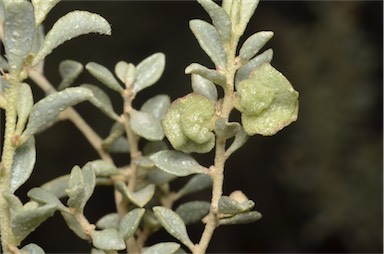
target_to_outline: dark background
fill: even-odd
[[[276,34],[264,49],[273,48],[274,56],[272,64],[286,76],[300,93],[299,120],[272,137],[255,136],[228,161],[225,176],[224,195],[240,188],[256,204],[256,209],[264,215],[259,222],[246,225],[224,226],[217,229],[208,251],[217,253],[294,252],[383,252],[382,135],[382,104],[383,92],[382,67],[383,1],[261,1],[241,42],[256,31],[271,30]],[[173,100],[190,92],[190,77],[184,74],[184,68],[194,61],[213,67],[188,28],[188,20],[196,18],[210,20],[199,4],[193,1],[63,1],[52,10],[46,21],[46,32],[59,17],[72,10],[79,9],[99,13],[112,24],[112,36],[86,35],[63,44],[46,59],[45,74],[54,85],[59,83],[58,65],[61,60],[72,59],[84,63],[95,61],[112,69],[120,59],[136,64],[151,54],[160,51],[166,53],[167,61],[165,73],[156,85],[142,92],[134,103],[138,108],[149,97],[159,93],[168,93]],[[37,137],[37,164],[31,179],[17,193],[23,197],[29,188],[39,185],[62,174],[67,174],[75,163],[81,166],[88,161],[98,158],[84,137],[68,122],[62,122]],[[89,252],[90,245],[75,237],[65,225],[60,215],[56,213],[24,242],[36,242],[48,252]],[[92,223],[106,213],[114,212],[113,193],[109,188],[99,187],[85,210]],[[108,134],[111,121],[85,103],[76,107],[103,138]],[[150,243],[173,239],[162,231],[150,238]],[[79,84],[86,82],[101,85],[86,72],[75,82]],[[189,229],[192,240],[197,241],[202,229],[198,224]],[[112,92],[115,110],[120,113],[120,98]],[[127,156],[119,156],[116,160],[121,164],[129,162]],[[34,86],[35,101],[42,97],[42,93]]]

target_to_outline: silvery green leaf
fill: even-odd
[[[241,129],[241,125],[239,123],[235,122],[227,122],[227,120],[223,118],[218,118],[215,123],[215,132],[217,136],[222,138],[227,139],[231,138],[237,134]]]
[[[127,138],[125,137],[118,137],[113,143],[106,147],[106,150],[111,153],[129,153],[130,151],[129,142]]]
[[[175,211],[182,219],[186,225],[196,223],[200,221],[209,213],[210,207],[210,203],[205,201],[192,201],[180,205]]]
[[[12,193],[6,192],[5,192],[2,194],[7,203],[9,207],[11,216],[15,215],[16,214],[23,209],[23,205],[19,198]]]
[[[35,140],[33,136],[31,136],[26,143],[16,149],[16,152],[14,157],[14,161],[11,168],[11,175],[9,191],[12,193],[14,192],[22,185],[28,180],[33,170],[35,164],[36,158]]]
[[[89,237],[84,231],[82,227],[79,222],[73,214],[72,214],[64,212],[61,213],[68,227],[80,238],[84,240],[90,240]]]
[[[91,103],[98,108],[105,114],[112,119],[117,121],[119,120],[119,116],[114,112],[112,104],[110,99],[108,95],[101,89],[93,85],[89,84],[84,84],[80,86],[88,89],[92,91],[93,95],[93,96],[90,100]]]
[[[41,247],[36,244],[32,243],[25,245],[22,249],[21,247],[21,251],[25,251],[30,254],[45,254],[45,252]]]
[[[111,89],[119,93],[123,93],[123,88],[115,78],[111,72],[105,67],[99,64],[93,62],[89,62],[85,67],[95,78]]]
[[[20,134],[24,128],[28,119],[30,113],[33,106],[33,98],[32,91],[29,85],[25,83],[22,83],[18,88],[18,98],[16,103],[17,117],[17,130]]]
[[[195,63],[191,63],[185,70],[185,74],[197,74],[208,80],[213,82],[213,83],[223,86],[227,85],[226,84],[226,76],[221,73],[215,70],[208,69],[208,68],[202,65]]]
[[[274,34],[273,32],[269,31],[262,31],[254,34],[247,39],[242,46],[239,52],[239,55],[242,63],[244,63],[256,55],[263,46],[271,39]]]
[[[150,155],[159,151],[164,150],[170,149],[169,148],[168,144],[165,141],[161,140],[163,141],[154,141],[148,142],[144,145],[143,152],[144,155]]]
[[[155,166],[152,160],[151,161],[148,157],[144,156],[142,156],[137,159],[133,161],[133,163],[140,167],[147,168],[153,168]]]
[[[155,185],[151,184],[148,185],[140,190],[135,192],[131,192],[129,191],[127,192],[127,196],[132,203],[133,203],[140,207],[143,207],[150,201],[154,194],[155,190]]]
[[[47,182],[40,187],[52,193],[58,198],[62,198],[67,196],[67,194],[65,190],[68,188],[69,175],[64,175]]]
[[[83,170],[87,170],[90,169],[94,172],[97,177],[107,177],[115,175],[120,173],[119,172],[118,169],[113,165],[103,160],[94,160],[96,161],[91,161],[86,163],[83,167]]]
[[[52,120],[60,113],[69,107],[79,103],[83,101],[91,99],[93,97],[93,93],[89,89],[78,87],[68,88],[64,90],[50,95],[41,100],[35,104],[32,108],[27,126],[23,134],[27,136],[32,135],[42,128]]]
[[[105,215],[96,222],[96,224],[97,228],[101,229],[112,228],[118,229],[120,224],[120,215],[117,213],[111,213]]]
[[[171,103],[170,99],[168,95],[155,95],[157,96],[151,98],[145,102],[142,106],[140,110],[142,112],[148,113],[161,120],[164,116]]]
[[[182,152],[171,150],[164,150],[156,153],[150,156],[150,159],[154,162],[157,167],[166,172],[178,176],[185,176],[198,173],[206,173],[206,168],[202,166],[190,155]]]
[[[12,217],[12,230],[14,234],[17,241],[20,242],[39,226],[43,222],[48,218],[53,215],[57,208],[57,206],[53,204],[49,204],[33,209],[27,209],[18,213]]]
[[[142,217],[144,215],[145,209],[143,208],[136,208],[131,211],[124,216],[121,220],[119,231],[125,241],[129,239],[134,234],[138,227]]]
[[[219,225],[223,225],[242,224],[246,224],[254,222],[260,219],[261,219],[262,215],[259,212],[255,211],[251,211],[249,212],[248,212],[237,214],[231,217],[225,218],[220,219]]]
[[[43,26],[38,26],[35,31],[34,39],[31,50],[31,52],[34,56],[37,53],[41,46],[44,40],[45,36],[44,30]],[[39,65],[38,68],[40,68],[41,71],[43,66],[43,61],[40,67]]]
[[[70,177],[68,184],[68,188],[66,191],[69,198],[67,202],[67,203],[69,207],[81,210],[83,201],[85,199],[86,193],[84,185],[84,180],[82,172],[80,167],[76,166],[71,170]]]
[[[0,68],[4,70],[4,71],[8,71],[9,67],[8,63],[1,55],[0,57]]]
[[[226,68],[226,55],[222,45],[220,41],[218,33],[214,26],[202,20],[191,20],[189,24],[190,24],[190,28],[197,39],[201,47],[211,59],[214,64],[215,64],[217,68],[224,69]]]
[[[28,197],[37,202],[43,204],[52,204],[57,205],[58,208],[64,208],[64,206],[61,202],[55,195],[48,191],[42,188],[35,187],[28,191],[27,196],[28,194]]]
[[[65,60],[60,63],[59,68],[59,72],[62,79],[62,80],[59,86],[58,85],[58,90],[62,90],[70,86],[83,70],[83,65],[80,63],[76,61],[72,60]]]
[[[238,36],[241,36],[243,34],[250,19],[253,15],[258,5],[259,1],[260,0],[241,0],[240,2],[239,0],[240,8],[240,17],[239,22],[237,25],[237,32]]]
[[[91,236],[92,238],[92,243],[95,247],[99,249],[108,251],[115,250],[124,250],[126,247],[125,243],[122,237],[116,229],[112,228],[108,228],[101,231],[96,231],[92,232]]]
[[[194,245],[190,239],[187,232],[186,227],[183,221],[177,213],[168,208],[160,206],[157,206],[152,209],[160,222],[167,232],[189,248],[192,249]]]
[[[259,66],[265,63],[269,63],[272,59],[273,55],[273,53],[272,49],[269,49],[258,55],[252,59],[244,65],[238,69],[238,70],[235,77],[235,85],[237,88],[238,83],[248,78],[252,71]]]
[[[133,64],[129,63],[127,63],[124,61],[119,61],[115,66],[115,73],[120,80],[129,87],[130,86],[132,85],[136,78],[136,68]]]
[[[210,0],[198,0],[198,1],[203,7],[207,12],[211,18],[214,25],[217,30],[218,33],[222,44],[224,45],[230,41],[232,25],[231,21],[228,15],[224,10],[223,8],[222,8],[214,2]]]
[[[162,125],[159,119],[148,113],[143,112],[135,110],[130,111],[130,125],[133,131],[138,135],[148,140],[152,141],[161,140],[164,138],[164,134],[163,130]]]
[[[45,19],[50,10],[61,0],[32,0],[33,8],[34,6],[34,11],[36,19],[36,27],[38,27]]]
[[[152,85],[159,80],[164,70],[165,66],[165,55],[162,53],[155,53],[145,59],[137,65],[136,70],[136,79],[133,85],[132,89],[133,93],[137,93],[142,90]]]
[[[103,147],[106,151],[118,153],[127,153],[130,151],[129,146],[128,139],[122,136],[125,134],[125,129],[123,124],[116,122],[111,128],[109,136],[105,138],[102,144]]]
[[[168,173],[161,170],[156,167],[154,167],[154,168],[148,171],[146,177],[147,175],[147,180],[151,183],[158,185],[163,185],[161,184],[167,183],[177,178],[177,177],[173,174]]]
[[[81,207],[82,209],[85,207],[86,203],[92,195],[94,191],[94,189],[96,185],[96,176],[94,170],[90,167],[83,167],[82,172],[84,183],[84,197],[82,201]]]
[[[219,213],[224,214],[233,214],[233,215],[247,211],[251,210],[254,206],[255,205],[253,201],[252,200],[248,200],[241,203],[227,196],[222,196],[219,201]]]
[[[212,186],[212,180],[210,176],[205,174],[198,174],[194,176],[183,186],[183,188],[178,191],[178,194],[180,197],[203,190]]]
[[[241,147],[245,144],[249,137],[247,133],[245,132],[243,128],[241,128],[241,130],[235,135],[235,139],[226,151],[226,152],[229,156],[231,154]]]
[[[217,89],[213,82],[197,74],[192,73],[191,78],[193,92],[200,94],[214,101],[216,101],[218,97],[218,94]]]
[[[9,66],[11,71],[19,71],[23,64],[24,60],[28,55],[31,49],[33,42],[35,30],[35,21],[32,4],[28,1],[8,1],[4,3],[5,18],[4,27],[4,37],[3,44],[4,42],[5,53],[7,57]]]
[[[33,60],[32,65],[35,65],[45,58],[49,54],[57,47],[66,41],[78,36],[85,34],[92,33],[96,33],[110,35],[111,33],[111,28],[108,22],[104,18],[97,14],[92,13],[85,11],[80,11],[76,10],[69,13],[62,17],[55,23],[51,29],[47,34],[43,43],[39,51]]]
[[[164,243],[159,243],[151,246],[147,248],[143,251],[143,254],[173,254],[180,248],[180,244],[175,243],[171,242],[162,242]]]

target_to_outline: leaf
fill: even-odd
[[[144,254],[171,254],[176,253],[180,246],[181,245],[176,243],[170,242],[162,242],[164,243],[159,243],[151,246],[144,250],[143,253]]]
[[[45,19],[50,10],[61,0],[32,0],[33,8],[34,6],[34,11],[36,19],[36,27],[38,27]]]
[[[212,186],[212,180],[210,176],[205,174],[198,174],[194,176],[183,186],[184,187],[177,192],[178,196],[183,196],[197,192],[203,190]]]
[[[76,61],[72,60],[65,60],[60,63],[59,68],[59,72],[62,79],[62,80],[59,86],[58,85],[58,90],[62,90],[70,86],[83,70],[83,65],[80,63]]]
[[[108,146],[105,147],[106,150],[111,153],[129,153],[130,151],[129,142],[127,138],[123,137],[120,137]]]
[[[82,172],[80,168],[81,167],[75,166],[71,171],[70,178],[68,184],[68,188],[66,191],[69,198],[67,202],[68,206],[72,208],[74,208],[81,211],[82,209],[82,204],[86,196],[86,193],[84,185],[85,184]]]
[[[120,215],[117,213],[111,213],[105,215],[96,222],[96,226],[101,229],[112,228],[119,229],[120,221]]]
[[[260,0],[241,0],[240,2],[239,0],[240,6],[240,19],[238,24],[237,25],[237,32],[238,36],[241,36],[243,34],[250,19],[253,15],[258,5],[259,1]]]
[[[130,111],[130,124],[133,131],[138,135],[148,140],[152,141],[161,140],[164,138],[164,134],[162,126],[160,120],[152,115],[151,114],[135,110]]]
[[[180,205],[175,211],[182,219],[186,225],[196,223],[200,221],[209,213],[210,207],[210,203],[205,201],[192,201]]]
[[[124,250],[126,247],[124,241],[122,237],[117,230],[112,228],[108,228],[101,231],[95,231],[91,234],[92,240],[93,245],[97,248],[103,250],[109,251],[116,250]]]
[[[248,79],[251,72],[259,66],[265,63],[269,63],[272,59],[273,55],[273,53],[272,49],[268,49],[261,54],[257,56],[241,67],[238,70],[235,77],[235,83],[236,89],[239,82],[243,80]]]
[[[185,70],[185,74],[197,74],[210,81],[214,83],[219,85],[224,86],[226,85],[226,77],[218,71],[209,69],[206,67],[202,65],[195,63],[191,63]]]
[[[108,87],[113,90],[121,94],[124,90],[123,89],[119,83],[115,78],[111,72],[105,67],[99,64],[93,62],[89,62],[85,67],[95,78]]]
[[[16,103],[17,117],[17,129],[18,133],[21,133],[25,126],[32,108],[33,106],[33,96],[32,91],[29,85],[25,83],[22,83],[18,88],[18,98]]]
[[[39,51],[33,60],[32,65],[36,65],[38,63],[48,55],[57,47],[66,41],[70,40],[75,37],[85,34],[92,33],[96,33],[110,35],[111,33],[111,28],[108,22],[104,18],[97,14],[92,13],[85,11],[77,11],[77,10],[69,13],[62,17],[55,23],[51,29],[47,34],[43,43]]]
[[[247,61],[256,55],[263,46],[271,39],[274,34],[273,32],[269,31],[263,31],[256,33],[249,37],[244,43],[241,48],[239,52],[239,56],[241,60],[243,63]]]
[[[93,96],[90,100],[91,103],[98,108],[106,115],[112,119],[117,121],[119,120],[119,116],[114,112],[112,104],[110,99],[106,93],[101,89],[93,85],[89,84],[84,84],[80,86],[88,89],[92,91],[93,95]]]
[[[57,197],[53,194],[46,190],[42,188],[35,187],[28,191],[27,196],[28,194],[28,197],[37,202],[43,204],[51,204],[55,205],[60,209],[66,208],[65,207]]]
[[[217,68],[222,69],[226,69],[226,55],[222,45],[220,41],[218,33],[214,27],[210,24],[202,20],[191,20],[189,24],[190,28],[197,39],[201,47],[206,53],[210,58]]]
[[[249,137],[242,127],[241,130],[235,135],[235,139],[234,140],[227,150],[226,149],[226,154],[229,155],[231,154],[241,147],[245,144]]]
[[[32,135],[25,144],[16,149],[16,152],[14,157],[14,161],[11,168],[11,175],[9,191],[13,193],[22,185],[28,180],[33,170],[35,164],[36,158],[35,140]]]
[[[131,192],[129,191],[127,192],[127,196],[131,202],[132,201],[135,204],[140,207],[143,207],[150,201],[154,194],[155,190],[155,185],[151,184],[148,185],[140,190],[135,192]]]
[[[91,250],[91,254],[107,254],[107,253],[101,250],[95,249],[97,248],[92,248]]]
[[[2,194],[7,203],[10,210],[11,217],[12,216],[16,214],[23,209],[23,205],[19,198],[13,194],[12,194],[8,192],[3,192],[3,194]]]
[[[219,225],[223,225],[244,224],[246,224],[254,222],[260,219],[261,219],[262,215],[259,212],[255,211],[252,211],[248,212],[237,214],[231,217],[220,219]]]
[[[69,175],[63,175],[48,182],[42,185],[41,188],[46,190],[53,194],[58,198],[62,198],[67,196],[67,194],[65,191],[68,187]]]
[[[5,51],[8,61],[9,67],[11,72],[13,71],[17,72],[21,69],[25,59],[28,55],[31,49],[33,42],[35,30],[35,22],[32,4],[27,1],[7,1],[4,5],[5,16],[4,29],[4,40],[3,40]]]
[[[95,173],[93,169],[89,167],[83,167],[82,172],[83,177],[84,181],[84,197],[81,206],[81,208],[84,208],[87,202],[92,195],[94,191],[94,189],[96,185],[96,177]]]
[[[159,119],[163,119],[163,118],[171,103],[168,95],[155,95],[157,96],[151,98],[145,102],[142,106],[140,110],[142,112],[148,113]]]
[[[202,95],[208,98],[213,101],[217,101],[218,95],[218,93],[216,87],[213,83],[213,82],[197,74],[192,73],[191,78],[192,84],[192,88],[194,92]]]
[[[46,97],[35,104],[32,108],[27,126],[22,136],[27,136],[32,135],[38,131],[38,130],[43,128],[60,113],[69,107],[79,103],[86,100],[90,100],[93,96],[93,93],[89,89],[78,87],[68,88],[60,92],[54,93]]]
[[[136,94],[140,91],[152,85],[159,80],[164,70],[165,66],[165,55],[162,53],[155,53],[145,59],[137,65],[136,70],[136,79],[133,85],[132,92]]]
[[[119,61],[115,66],[115,73],[120,80],[125,84],[126,84],[126,87],[130,87],[132,85],[136,78],[136,68],[133,64],[129,63],[126,63],[125,61]]]
[[[198,0],[198,1],[208,13],[211,18],[214,25],[219,35],[222,45],[226,44],[230,41],[232,25],[231,21],[228,15],[224,10],[223,8],[222,8],[214,2],[210,0]]]
[[[4,57],[0,55],[0,69],[1,67],[4,71],[8,71],[9,70],[9,66],[7,61],[3,58]]]
[[[52,204],[48,204],[34,209],[27,209],[16,214],[12,219],[12,230],[14,234],[17,241],[20,242],[39,226],[43,222],[48,218],[53,215],[57,208],[57,206]]]
[[[75,216],[73,214],[65,213],[67,212],[63,212],[61,213],[68,227],[80,238],[84,240],[90,240],[88,235],[85,233],[82,227]]]
[[[223,138],[223,139],[227,139],[231,138],[237,134],[241,129],[241,125],[239,123],[235,122],[227,122],[227,120],[223,118],[218,118],[215,123],[215,132],[217,136]]]
[[[156,185],[161,185],[169,182],[177,178],[175,175],[167,173],[161,170],[156,167],[154,167],[154,168],[148,171],[146,175],[148,181]]]
[[[36,244],[32,243],[25,245],[22,249],[21,247],[21,251],[25,251],[30,254],[45,254],[45,252],[41,247]]]
[[[255,205],[253,201],[251,200],[247,200],[241,203],[230,197],[226,196],[222,196],[219,201],[219,213],[224,214],[228,214],[233,215],[247,211],[251,210],[254,206]]]
[[[183,221],[180,217],[180,216],[170,209],[164,207],[158,206],[157,206],[152,209],[162,225],[168,233],[177,239],[182,243],[188,247],[190,249],[191,249],[195,246],[194,245],[190,239],[187,232],[186,227]]]
[[[168,150],[164,150],[156,153],[150,156],[150,159],[154,162],[157,167],[166,172],[178,176],[185,176],[198,173],[205,173],[207,169],[199,164],[193,157],[187,154],[178,151]]]
[[[96,161],[91,161],[86,163],[83,167],[83,170],[87,170],[90,169],[94,172],[97,177],[108,177],[119,174],[119,170],[113,165],[110,163],[103,160],[94,160]]]
[[[121,220],[119,231],[121,234],[124,240],[127,241],[134,234],[138,227],[142,217],[144,215],[145,209],[141,208],[136,208],[131,211],[124,216]]]

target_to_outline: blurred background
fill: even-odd
[[[208,251],[215,253],[264,253],[287,252],[382,253],[383,249],[383,95],[383,1],[262,1],[250,23],[241,42],[256,31],[273,30],[275,35],[264,49],[273,48],[275,54],[271,64],[284,74],[300,93],[299,120],[272,137],[255,136],[228,160],[225,176],[224,195],[240,188],[256,205],[255,209],[263,213],[263,219],[252,224],[220,227],[215,233]],[[198,3],[191,1],[62,1],[51,11],[46,22],[46,32],[59,17],[70,11],[77,9],[95,12],[106,18],[112,26],[112,36],[86,35],[69,42],[55,50],[47,59],[45,66],[46,77],[54,84],[60,84],[58,66],[61,60],[72,59],[85,64],[91,61],[97,62],[113,70],[116,63],[121,60],[136,64],[151,54],[160,51],[166,53],[167,63],[164,75],[156,85],[142,92],[135,101],[135,106],[140,107],[145,100],[158,93],[168,93],[173,100],[190,92],[190,77],[184,74],[184,68],[194,61],[213,67],[188,28],[188,21],[195,18],[210,19]],[[81,166],[90,160],[99,158],[79,131],[68,122],[62,122],[37,137],[37,165],[31,179],[17,193],[25,199],[28,190],[60,175],[67,174],[75,163]],[[65,225],[60,215],[56,213],[24,242],[36,242],[48,252],[72,253],[89,251],[90,245],[75,237]],[[114,211],[113,194],[111,188],[99,187],[85,210],[92,223],[105,214]],[[112,122],[86,102],[76,107],[102,137],[107,136]],[[150,243],[173,239],[162,231],[150,238]],[[202,229],[201,224],[189,228],[192,240],[197,241]],[[100,84],[87,73],[83,73],[76,82]],[[115,110],[121,112],[120,98],[112,92]],[[34,91],[35,100],[42,98],[42,94],[37,87]],[[122,164],[129,162],[126,155],[115,159]]]

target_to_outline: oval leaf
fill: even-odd
[[[144,215],[145,209],[141,208],[136,208],[124,216],[121,220],[119,231],[122,235],[124,240],[128,240],[135,232],[138,227],[142,217]]]
[[[241,129],[241,125],[239,123],[235,122],[227,122],[227,120],[223,118],[220,118],[216,120],[215,125],[215,132],[217,136],[223,138],[223,139],[227,139],[231,138],[237,134]]]
[[[138,135],[148,140],[152,141],[161,140],[164,138],[164,134],[163,130],[162,125],[159,119],[148,113],[143,112],[135,110],[130,111],[130,124],[133,131]]]
[[[223,86],[227,85],[226,84],[226,79],[225,75],[222,74],[215,70],[208,69],[208,68],[202,65],[195,63],[191,63],[185,70],[185,74],[197,74],[208,80],[213,82],[213,83]]]
[[[119,229],[120,221],[120,215],[117,213],[111,213],[109,214],[108,214],[99,219],[96,223],[97,228],[101,229],[112,228]]]
[[[150,158],[155,164],[159,168],[168,173],[178,176],[185,176],[197,173],[204,173],[208,170],[199,164],[193,157],[187,154],[178,151],[168,150],[163,150],[153,154]]]
[[[256,55],[263,46],[273,37],[274,33],[270,31],[263,31],[256,33],[251,36],[245,41],[240,50],[239,53],[240,58],[243,63],[247,61]]]
[[[59,68],[59,72],[62,79],[62,80],[59,86],[58,85],[58,90],[62,90],[70,86],[83,70],[83,65],[80,63],[76,61],[72,60],[65,60],[60,63]]]
[[[88,235],[84,231],[84,230],[79,222],[76,217],[72,214],[64,212],[61,213],[68,227],[80,238],[88,241],[90,240]]]
[[[243,128],[241,128],[241,129],[235,136],[234,140],[230,146],[226,151],[226,154],[229,155],[231,154],[241,147],[245,144],[249,137],[247,133],[245,132]]]
[[[133,64],[129,63],[126,63],[125,61],[121,61],[117,63],[115,67],[115,73],[120,80],[127,86],[125,87],[129,87],[132,85],[136,78],[136,68]]]
[[[194,176],[184,185],[184,187],[183,188],[179,190],[177,194],[178,194],[179,197],[187,195],[193,193],[203,190],[212,186],[212,180],[210,176],[205,174],[198,174]]]
[[[171,103],[168,95],[158,95],[146,101],[143,105],[140,110],[142,112],[148,113],[159,119],[163,118]]]
[[[93,97],[93,93],[88,89],[79,87],[73,88],[68,88],[60,92],[55,93],[48,96],[38,102],[33,106],[30,114],[28,123],[23,135],[32,135],[42,128],[58,115],[61,112],[67,108],[83,101],[91,99]]]
[[[30,254],[45,254],[44,250],[39,246],[37,244],[31,243],[27,245],[22,248],[21,251],[25,251]]]
[[[155,53],[147,58],[137,65],[136,72],[136,79],[133,85],[133,90],[132,88],[133,93],[137,93],[142,90],[152,85],[159,80],[164,70],[165,66],[165,55],[162,53]]]
[[[68,184],[68,188],[66,191],[69,198],[67,202],[68,206],[76,209],[81,210],[82,204],[85,198],[86,192],[84,186],[84,180],[82,172],[80,168],[81,167],[75,166],[71,171],[70,178]]]
[[[67,194],[65,190],[68,188],[69,175],[64,175],[47,182],[40,187],[48,191],[53,194],[58,198],[62,198],[67,196]]]
[[[82,169],[82,173],[84,182],[84,197],[81,205],[81,209],[83,209],[85,207],[86,203],[92,195],[95,187],[96,185],[96,176],[94,170],[90,167],[85,167]]]
[[[251,200],[247,200],[241,203],[240,203],[234,199],[227,196],[222,196],[219,201],[219,213],[224,214],[229,214],[233,215],[247,211],[251,210],[254,206],[255,205],[253,201]]]
[[[259,1],[260,0],[242,0],[238,2],[240,3],[239,9],[240,13],[239,12],[240,16],[239,22],[237,26],[237,32],[238,36],[241,36],[243,34],[250,19],[253,15],[258,5]]]
[[[208,98],[213,101],[217,101],[218,96],[218,92],[216,87],[213,82],[197,74],[192,73],[191,78],[192,88],[194,92],[202,95]]]
[[[25,144],[16,149],[16,152],[14,157],[14,161],[12,165],[11,172],[10,188],[9,189],[11,193],[15,192],[18,188],[28,180],[33,170],[35,164],[36,158],[35,140],[32,135]]]
[[[98,177],[109,177],[114,175],[119,174],[119,170],[113,165],[103,160],[94,160],[96,161],[91,161],[87,163],[83,166],[83,170],[88,170],[88,168],[94,171],[95,175]]]
[[[176,252],[179,248],[180,246],[181,245],[176,243],[170,242],[163,242],[165,243],[160,243],[153,245],[149,247],[143,251],[143,254],[172,254]]]
[[[19,87],[18,92],[18,98],[16,103],[17,117],[17,133],[21,133],[25,126],[32,108],[33,106],[33,96],[32,91],[29,85],[25,83],[21,83]]]
[[[237,214],[231,217],[227,218],[220,219],[219,225],[223,225],[244,224],[246,224],[254,222],[262,218],[262,214],[256,211],[251,211],[249,212],[248,212]]]
[[[27,193],[28,197],[37,202],[45,204],[52,204],[56,205],[60,208],[64,208],[64,206],[61,202],[55,195],[44,189],[35,187],[36,188],[33,188]]]
[[[36,27],[37,27],[45,20],[46,16],[49,12],[60,0],[32,0],[33,8],[34,6],[34,11],[36,19]]]
[[[104,18],[99,15],[85,11],[72,11],[59,19],[53,26],[47,34],[43,43],[39,51],[33,60],[32,65],[36,65],[49,54],[57,47],[66,41],[71,39],[80,35],[91,33],[96,33],[110,35],[111,33],[111,28],[108,22]]]
[[[140,207],[143,207],[150,201],[154,194],[155,190],[155,185],[151,184],[148,185],[139,191],[133,192],[128,191],[127,194],[128,198],[135,204]]]
[[[178,207],[175,211],[182,219],[186,225],[196,223],[200,221],[209,213],[210,207],[210,203],[205,201],[192,201],[183,204]]]
[[[108,250],[106,251],[113,250],[124,250],[126,247],[123,239],[117,230],[112,228],[108,228],[110,229],[105,229],[101,231],[95,231],[91,234],[92,240],[93,245],[97,248],[103,250]]]
[[[95,78],[111,89],[117,92],[122,93],[123,89],[119,83],[115,78],[111,72],[105,67],[99,64],[93,62],[89,62],[85,67]]]
[[[164,207],[158,206],[157,206],[153,208],[153,210],[160,222],[167,232],[189,248],[191,249],[195,246],[194,245],[190,239],[187,232],[186,227],[183,221],[178,214],[173,211],[170,209]]]

